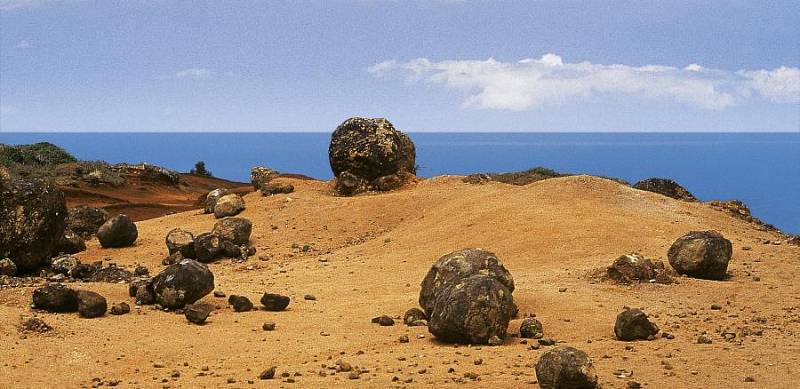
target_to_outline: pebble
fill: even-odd
[[[264,380],[273,379],[275,375],[276,369],[275,365],[272,367],[263,371],[259,374],[259,379]]]
[[[262,329],[265,331],[271,331],[275,330],[276,326],[277,325],[273,322],[266,322],[262,325]]]
[[[314,301],[317,299],[314,295],[308,294],[307,293],[304,297],[305,300]]]
[[[402,343],[409,343],[409,339],[407,335],[401,335],[398,339],[399,342]]]

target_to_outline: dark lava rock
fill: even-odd
[[[266,380],[273,379],[275,375],[276,371],[276,367],[272,367],[268,369],[267,369],[260,373],[259,378],[262,380]]]
[[[141,277],[148,276],[149,274],[149,269],[145,266],[141,265],[137,265],[134,270],[133,275],[137,277]]]
[[[694,202],[698,200],[690,192],[673,180],[661,178],[650,178],[634,183],[633,187],[637,189],[657,193],[675,199]]]
[[[272,181],[262,185],[260,191],[263,196],[269,196],[279,194],[288,194],[294,192],[294,187],[292,184],[280,182]]]
[[[75,256],[70,254],[65,254],[51,259],[51,268],[54,272],[66,275],[67,276],[72,276],[76,268],[80,263],[79,259]]]
[[[204,303],[199,303],[186,306],[184,313],[185,316],[188,321],[194,324],[201,325],[205,323],[209,315],[214,309],[212,305]]]
[[[240,258],[242,254],[242,250],[241,247],[229,241],[222,241],[222,251],[225,256],[229,258]]]
[[[104,316],[107,310],[107,302],[105,298],[96,292],[90,291],[81,290],[77,291],[78,307],[78,311],[81,317],[88,318],[94,318]]]
[[[223,253],[222,239],[218,235],[211,233],[204,233],[197,236],[194,241],[194,247],[195,257],[199,262],[209,263],[220,257]]]
[[[284,311],[289,304],[290,300],[289,296],[284,296],[279,294],[265,293],[262,297],[260,301],[267,311]]]
[[[212,272],[203,264],[193,260],[185,259],[179,263],[166,268],[152,279],[152,289],[154,293],[156,302],[165,308],[174,309],[181,308],[188,304],[192,304],[206,295],[212,292],[214,288],[214,277]]]
[[[100,226],[104,224],[108,220],[109,216],[108,212],[102,209],[92,207],[85,205],[80,205],[68,210],[67,227],[75,233],[85,239],[96,234]]]
[[[8,258],[15,263],[18,272],[25,272],[33,270],[40,266],[53,254],[66,226],[67,209],[64,194],[51,183],[43,180],[33,179],[9,179],[0,179],[0,258]]]
[[[149,278],[138,278],[132,279],[129,283],[129,289],[128,289],[130,297],[136,297],[137,292],[140,287],[152,286],[151,285],[152,280]]]
[[[252,224],[250,220],[238,217],[228,217],[216,222],[212,231],[212,233],[220,237],[222,240],[231,242],[237,245],[244,245],[249,242],[252,230]]]
[[[186,258],[179,252],[176,252],[166,257],[161,261],[162,265],[167,266],[178,263],[184,259]],[[194,251],[194,249],[191,250]]]
[[[43,333],[47,332],[52,331],[53,328],[41,319],[36,317],[31,317],[26,320],[21,324],[20,329],[23,332],[28,332]]]
[[[73,312],[78,311],[78,300],[77,293],[73,290],[63,285],[57,284],[53,284],[35,289],[33,293],[33,307],[51,312]]]
[[[386,315],[382,315],[372,319],[371,322],[374,323],[378,324],[382,326],[392,326],[395,324],[394,320],[390,317]]]
[[[266,322],[262,325],[262,329],[265,331],[271,331],[275,330],[276,326],[277,325],[273,322]]]
[[[403,317],[403,321],[406,325],[411,326],[417,326],[422,321],[426,321],[427,318],[424,312],[418,308],[412,308],[407,310]]]
[[[125,282],[129,281],[133,278],[133,274],[129,271],[125,269],[112,264],[107,267],[97,269],[88,279],[88,281],[95,282],[108,282],[113,283],[125,281]]]
[[[478,274],[450,283],[448,287],[437,294],[429,320],[428,330],[441,341],[456,343],[486,344],[493,335],[504,339],[511,318],[512,292],[496,278],[485,274]]]
[[[251,182],[255,191],[260,190],[264,184],[269,182],[280,175],[279,172],[269,168],[258,166],[251,169]]]
[[[13,261],[7,258],[2,258],[4,259],[0,259],[0,276],[13,276],[16,274],[17,268]]]
[[[169,253],[171,255],[179,252],[185,258],[195,258],[194,240],[195,241],[194,235],[190,232],[180,228],[176,228],[169,231],[165,238],[165,242]]]
[[[228,303],[233,306],[235,312],[244,312],[251,311],[254,307],[252,302],[245,296],[231,295],[228,299]]]
[[[214,208],[214,214],[217,219],[236,215],[245,209],[245,204],[243,198],[237,194],[228,194],[218,199]]]
[[[126,215],[121,214],[111,218],[100,227],[96,233],[102,247],[107,248],[115,248],[132,246],[138,236],[138,231],[136,226],[132,220]]]
[[[214,213],[214,209],[218,200],[222,197],[231,193],[226,189],[222,188],[218,188],[211,191],[205,196],[204,205],[204,213],[208,214],[209,213]]]
[[[618,314],[614,329],[617,339],[626,341],[648,339],[656,335],[659,331],[658,326],[650,322],[646,314],[642,311],[638,309],[628,309]]]
[[[97,262],[96,263],[90,264],[79,263],[72,271],[70,275],[74,278],[82,280],[91,280],[94,276],[97,271],[101,269],[101,263]]]
[[[83,238],[72,231],[66,228],[56,247],[56,251],[55,252],[67,254],[75,254],[86,250],[85,242]]]
[[[569,346],[560,346],[544,353],[537,362],[535,368],[536,375],[540,388],[545,389],[589,389],[596,388],[598,379],[592,362],[586,353],[582,351]]]
[[[520,325],[519,333],[521,338],[533,338],[535,339],[542,338],[543,334],[543,327],[541,322],[535,318],[530,317],[524,319]]]
[[[446,288],[453,283],[476,274],[485,274],[497,279],[510,292],[514,291],[514,282],[512,277],[494,253],[478,248],[467,248],[450,253],[440,258],[431,268],[422,282],[420,291],[419,302],[427,317],[431,317],[433,306],[440,291]]]
[[[111,308],[110,313],[113,315],[123,315],[129,313],[131,309],[129,304],[128,304],[124,302],[120,302],[122,303],[114,304]]]
[[[136,303],[140,305],[150,305],[155,304],[156,300],[155,292],[153,290],[152,284],[148,283],[137,288],[135,293]]]
[[[651,280],[655,280],[660,283],[671,283],[671,277],[666,273],[666,269],[664,263],[660,261],[655,261],[638,254],[623,255],[616,259],[612,265],[607,268],[606,273],[607,277],[616,282],[624,284],[629,284],[641,282],[647,282]]]
[[[350,195],[370,189],[382,190],[378,187],[386,187],[386,181],[391,179],[377,180],[381,177],[395,175],[401,184],[416,173],[415,160],[416,156],[414,144],[408,136],[395,128],[387,119],[372,119],[355,117],[348,119],[337,127],[333,133],[329,147],[329,159],[332,170],[336,178],[336,191],[344,195]],[[392,183],[391,187],[399,186]]]
[[[668,251],[668,256],[671,266],[680,274],[684,274],[696,278],[720,280],[726,278],[727,267],[732,254],[732,243],[716,231],[692,231],[676,240]]]

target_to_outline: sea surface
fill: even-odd
[[[541,133],[410,133],[416,145],[419,174],[426,177],[447,174],[464,175],[479,172],[508,172],[543,166],[562,172],[601,175],[621,178],[633,183],[644,178],[661,177],[674,179],[702,200],[742,200],[750,207],[754,215],[786,232],[800,234],[800,133]],[[116,162],[147,162],[180,171],[189,171],[196,161],[203,160],[216,177],[248,182],[251,166],[262,165],[284,172],[299,173],[322,179],[332,178],[327,157],[329,133],[7,133],[0,133],[0,143],[15,144],[49,141],[63,147],[80,159]]]

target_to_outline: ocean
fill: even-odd
[[[702,200],[743,200],[754,215],[786,232],[800,234],[800,133],[410,133],[416,145],[419,174],[426,177],[447,174],[464,175],[479,172],[508,172],[543,166],[561,172],[590,174],[617,177],[633,183],[644,178],[661,177],[674,179]],[[248,183],[250,168],[259,164],[284,172],[298,173],[321,179],[332,178],[327,157],[329,133],[0,133],[0,143],[15,144],[47,141],[65,148],[79,159],[118,162],[147,162],[180,171],[188,171],[200,159],[215,176]]]

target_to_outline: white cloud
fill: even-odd
[[[179,71],[175,74],[175,78],[189,78],[197,80],[202,79],[210,78],[213,74],[211,70],[203,68],[190,68]]]
[[[682,69],[670,66],[659,65],[633,66],[617,64],[607,65],[587,62],[567,63],[558,55],[546,54],[538,59],[524,59],[517,62],[500,62],[491,58],[487,60],[452,60],[433,62],[423,57],[405,62],[385,61],[367,68],[372,73],[378,75],[403,74],[410,80],[424,80],[466,93],[464,106],[491,109],[524,110],[551,104],[561,104],[610,95],[624,95],[656,100],[667,100],[707,109],[720,110],[736,105],[749,98],[761,97],[773,102],[800,102],[800,69],[783,67],[773,70],[763,70],[731,72],[706,68],[694,63]]]

